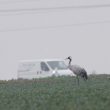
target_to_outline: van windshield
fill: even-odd
[[[64,62],[65,61],[47,61],[48,64],[53,70],[57,68],[59,70],[64,70],[68,68]]]

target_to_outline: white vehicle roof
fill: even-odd
[[[19,61],[19,63],[28,62],[39,62],[46,61],[44,62],[49,61],[64,61],[64,59],[34,59],[32,60],[23,60]]]

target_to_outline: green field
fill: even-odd
[[[108,75],[91,75],[90,77],[89,75],[89,80],[86,82],[81,79],[80,80],[80,85],[78,86],[77,82],[75,78],[76,77],[54,77],[43,79],[23,80],[16,80],[4,81],[0,81],[0,110],[110,110],[110,76]]]

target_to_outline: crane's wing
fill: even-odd
[[[87,73],[85,69],[80,67],[81,66],[75,65],[69,65],[69,69],[75,74],[80,76],[86,79],[88,79]]]
[[[69,68],[74,74],[79,75],[81,71],[82,68],[80,66],[76,65],[70,65]]]

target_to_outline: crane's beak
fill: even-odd
[[[69,58],[64,59],[67,60]]]

